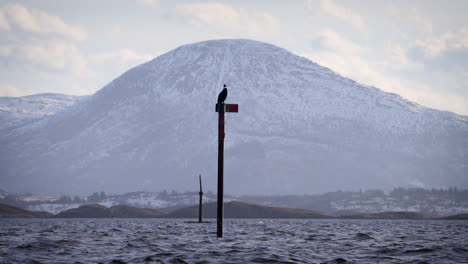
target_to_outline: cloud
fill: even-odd
[[[97,89],[101,88],[109,82],[109,80],[115,79],[118,76],[129,69],[154,58],[156,54],[140,53],[127,48],[123,48],[117,50],[95,54],[88,56],[88,67],[95,73],[100,73],[92,76],[88,89],[81,89],[84,91],[94,91]],[[78,83],[74,89],[82,94],[84,94],[77,88],[78,84],[82,87],[82,83]],[[95,89],[90,89],[89,87],[93,87]]]
[[[75,45],[66,41],[60,40],[39,40],[32,43],[25,43],[15,49],[15,55],[16,59],[20,60],[24,63],[29,63],[38,67],[45,67],[45,70],[60,71],[69,71],[77,73],[81,73],[86,67],[86,62],[79,52]]]
[[[12,51],[10,47],[6,46],[0,46],[0,56],[1,56],[5,57],[10,56]]]
[[[70,85],[71,90],[73,95],[89,95],[95,92],[94,89],[89,89],[89,87],[84,87],[76,83],[74,83]]]
[[[9,27],[0,26],[3,30],[0,42],[0,57],[4,57],[0,63],[8,64],[10,68],[15,67],[25,70],[36,70],[41,72],[56,71],[69,71],[77,73],[82,73],[86,67],[86,61],[78,50],[75,43],[86,39],[86,33],[82,28],[66,24],[62,19],[58,17],[37,9],[29,9],[19,4],[7,4],[0,8],[0,24],[5,24]],[[3,17],[5,21],[1,22]]]
[[[112,34],[117,35],[119,35],[121,32],[121,30],[119,26],[115,25],[112,27]]]
[[[5,15],[0,16],[0,28],[9,29],[4,25],[14,26],[23,31],[38,34],[56,34],[62,36],[66,36],[75,40],[80,41],[84,40],[86,37],[86,33],[82,28],[69,25],[62,21],[58,16],[50,15],[38,9],[30,9],[30,10],[19,4],[7,4],[1,8],[1,13]]]
[[[12,43],[0,43],[0,57],[3,57],[2,62],[9,65],[9,67],[19,68],[23,70],[44,72],[57,71],[63,72],[82,73],[86,67],[86,61],[79,51],[75,44],[69,41],[61,39],[41,39],[35,38],[21,37]]]
[[[9,84],[4,83],[0,83],[0,92],[1,96],[8,96],[13,97],[22,96],[26,94],[21,90]]]
[[[235,8],[229,5],[221,3],[194,3],[190,4],[178,5],[175,10],[176,14],[180,17],[184,19],[189,23],[198,27],[207,27],[218,32],[229,33],[246,33],[251,36],[275,33],[279,30],[279,21],[272,15],[265,12],[252,12],[242,8]]]
[[[158,2],[158,0],[137,0],[136,2],[141,5],[148,6],[156,6]]]
[[[399,44],[393,44],[387,43],[385,50],[385,60],[381,64],[385,66],[394,70],[404,71],[415,70],[424,70],[424,65],[413,60],[408,56],[408,50],[404,48]]]
[[[441,56],[445,52],[451,50],[463,49],[464,50],[468,49],[468,28],[464,27],[456,32],[447,32],[443,34],[438,37],[429,37],[423,40],[419,40],[415,41],[415,46],[421,48],[424,52],[425,56],[429,58],[433,58]]]
[[[410,30],[415,30],[418,32],[425,34],[433,34],[433,21],[421,13],[421,10],[414,7],[402,7],[389,4],[387,8],[388,11],[390,24],[397,28],[400,33],[406,38],[411,38],[406,34]]]
[[[324,66],[328,67],[341,74],[349,77],[366,84],[371,84],[375,85],[375,80],[379,80],[381,84],[383,79],[376,69],[364,60],[364,54],[367,50],[359,45],[343,37],[334,31],[329,29],[325,29],[315,34],[313,43],[317,43],[317,39],[320,43],[320,48],[315,47],[313,52],[308,54],[304,54],[304,56]]]
[[[345,76],[353,79],[365,85],[372,85],[385,91],[398,94],[405,98],[426,106],[438,109],[453,111],[460,114],[468,115],[468,100],[463,96],[452,94],[445,91],[434,90],[433,88],[421,82],[402,78],[391,74],[387,69],[380,67],[378,63],[367,60],[360,56],[356,55],[352,55],[338,54],[334,52],[326,51],[322,51],[314,53],[306,54],[301,55],[324,66],[328,67]]]
[[[139,54],[136,52],[127,48],[123,48],[113,52],[108,52],[97,54],[92,56],[91,61],[92,63],[97,65],[106,63],[111,60],[116,60],[123,64],[131,63],[133,65],[140,63],[146,62],[154,58],[151,54]]]
[[[86,39],[86,32],[81,28],[67,24],[60,18],[40,10],[28,8],[19,4],[10,5],[0,7],[0,14],[4,14],[5,20],[10,29],[0,28],[0,76],[12,76],[9,86],[3,84],[0,91],[0,95],[20,96],[27,94],[42,92],[56,92],[68,94],[88,94],[95,91],[123,72],[134,66],[152,59],[154,54],[146,54],[127,48],[116,49],[96,54],[83,54],[79,45]],[[120,28],[114,27],[114,34],[118,34]]]
[[[358,14],[349,9],[344,8],[337,5],[331,0],[322,0],[320,6],[323,11],[327,14],[331,16],[335,17],[345,22],[349,23],[359,30],[364,31],[365,27],[362,17]],[[312,0],[308,0],[307,5],[309,9],[314,9],[316,1]]]
[[[367,48],[358,45],[358,44],[344,38],[334,31],[327,29],[317,33],[314,39],[320,39],[322,47],[318,48],[314,48],[312,53],[302,55],[321,65],[328,67],[342,75],[353,79],[365,85],[372,85],[388,92],[396,93],[406,98],[414,101],[423,105],[435,108],[453,111],[462,114],[468,114],[468,101],[463,94],[458,94],[454,91],[442,90],[432,87],[431,83],[426,83],[422,80],[412,78],[411,74],[424,72],[424,65],[416,62],[408,58],[406,50],[398,44],[388,44],[385,52],[375,59]],[[439,79],[449,79],[455,77],[450,74],[440,73]],[[394,71],[402,71],[408,75],[408,78],[402,77],[401,73],[396,75]],[[461,82],[468,84],[468,73],[465,72],[466,80]],[[462,75],[458,73],[454,75]]]
[[[3,13],[3,10],[0,9],[0,30],[7,30],[7,31],[11,29],[10,25],[5,17]]]
[[[60,17],[49,14],[41,10],[26,7],[20,4],[7,4],[0,7],[0,57],[1,75],[27,76],[25,80],[16,79],[12,86],[3,85],[0,94],[5,95],[22,95],[31,93],[33,88],[24,85],[34,85],[34,89],[39,89],[43,92],[51,91],[47,82],[52,81],[56,83],[67,80],[72,80],[78,78],[87,78],[93,73],[88,70],[88,63],[76,45],[85,40],[87,36],[86,32],[83,28],[65,23]],[[64,87],[61,92],[68,92]]]
[[[329,29],[324,29],[315,34],[315,37],[312,42],[318,44],[320,48],[323,48],[332,51],[340,53],[355,54],[363,52],[366,49],[342,37],[334,31]]]

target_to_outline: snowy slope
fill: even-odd
[[[59,203],[35,203],[26,207],[28,210],[35,211],[43,211],[55,214],[69,209],[76,208],[85,204],[96,203],[108,207],[120,205],[127,205],[140,208],[150,208],[160,210],[164,212],[172,211],[176,208],[191,206],[199,203],[199,194],[195,192],[180,194],[168,194],[149,192],[134,192],[121,195],[116,195],[110,196],[103,200],[98,202],[93,202],[71,203],[67,204]],[[216,195],[212,193],[206,193],[203,197],[203,203],[216,202]],[[236,197],[226,196],[224,201],[228,202],[236,199]]]
[[[214,40],[182,46],[151,61],[129,70],[83,102],[40,121],[11,131],[0,140],[6,146],[0,151],[1,184],[20,191],[88,193],[98,190],[113,192],[172,189],[181,190],[197,189],[195,178],[201,171],[206,177],[207,188],[213,190],[216,182],[217,117],[213,107],[224,82],[229,86],[228,103],[239,103],[239,114],[227,114],[226,151],[226,192],[234,194],[309,193],[340,189],[365,188],[388,188],[408,185],[415,182],[431,187],[456,185],[468,187],[466,172],[468,144],[468,117],[423,107],[398,96],[354,82],[306,59],[269,44],[248,40]]]
[[[41,94],[19,97],[0,97],[0,116],[1,130],[14,128],[35,121],[44,117],[52,115],[66,108],[87,97],[88,96],[75,96],[59,94]]]

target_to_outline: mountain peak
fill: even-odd
[[[246,50],[253,49],[258,50],[263,52],[267,50],[272,50],[288,52],[281,48],[271,44],[264,42],[248,39],[217,39],[215,40],[209,40],[183,45],[175,50],[182,49],[196,49],[194,50],[203,49],[208,49],[212,51],[218,49],[229,49],[233,51]]]
[[[226,117],[226,192],[236,194],[309,193],[340,189],[381,188],[385,189],[419,182],[426,186],[468,186],[464,171],[468,146],[468,123],[455,114],[426,108],[373,87],[365,86],[276,46],[252,40],[227,39],[206,41],[183,46],[127,71],[88,99],[59,115],[54,115],[27,129],[9,131],[9,137],[0,138],[5,147],[0,152],[0,167],[7,168],[0,184],[15,191],[26,191],[90,193],[100,189],[109,192],[170,189],[183,190],[198,188],[192,178],[201,171],[206,175],[207,189],[214,190],[216,181],[216,114],[213,107],[224,83],[228,85],[230,93],[226,103],[239,103],[240,113]],[[42,182],[54,182],[46,186]]]

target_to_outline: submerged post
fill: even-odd
[[[216,105],[216,112],[219,112],[218,119],[218,175],[217,198],[217,237],[223,237],[223,228],[224,206],[223,200],[224,184],[224,150],[225,128],[225,112],[238,112],[238,104],[225,104],[224,102],[227,96],[227,87],[225,84],[223,91],[219,94],[218,98],[218,102]]]
[[[199,176],[200,187],[199,198],[199,223],[202,223],[202,197],[203,195],[202,188],[201,173]]]

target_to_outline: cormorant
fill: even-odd
[[[217,102],[220,103],[224,103],[224,102],[226,99],[228,94],[227,87],[224,83],[224,87],[223,90],[219,93]]]

